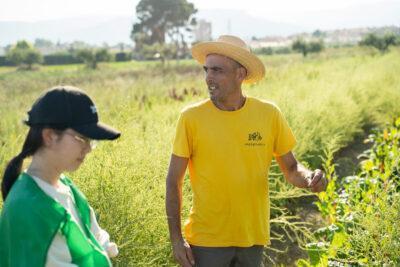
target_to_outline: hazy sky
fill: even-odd
[[[0,21],[33,21],[63,18],[68,18],[86,15],[132,15],[139,0],[117,0],[113,1],[99,0],[1,0],[0,5]],[[253,15],[270,19],[282,21],[290,21],[291,16],[307,12],[331,9],[336,9],[350,6],[360,4],[383,2],[386,0],[277,0],[248,0],[244,1],[224,0],[190,0],[198,9],[213,9],[218,8],[243,10]],[[400,0],[391,0],[391,2],[400,2]]]

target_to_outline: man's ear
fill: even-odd
[[[240,81],[241,82],[246,78],[247,74],[247,70],[243,67],[239,67],[237,70],[237,74]]]
[[[52,129],[48,128],[44,128],[42,131],[42,135],[43,143],[46,147],[52,146],[51,145],[56,139],[56,135]]]

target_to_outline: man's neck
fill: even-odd
[[[240,93],[239,95],[236,95],[228,98],[224,101],[220,101],[211,99],[211,100],[216,107],[221,110],[226,111],[233,111],[238,110],[244,106],[246,99],[247,98]]]

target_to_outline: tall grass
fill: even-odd
[[[20,150],[27,128],[20,123],[33,101],[42,90],[58,84],[69,84],[80,87],[88,92],[97,104],[101,120],[114,126],[122,131],[122,137],[114,142],[103,142],[88,157],[80,170],[70,175],[86,195],[98,214],[101,226],[108,230],[113,238],[120,246],[120,255],[114,262],[119,266],[173,266],[164,209],[165,178],[177,118],[181,109],[188,104],[207,97],[201,67],[191,61],[180,61],[163,67],[156,63],[113,63],[102,65],[98,71],[85,70],[82,66],[45,67],[35,72],[0,71],[0,136],[0,171],[4,170],[5,163]],[[244,94],[271,100],[278,104],[289,121],[298,139],[298,145],[295,150],[298,157],[314,167],[320,166],[319,155],[334,137],[339,147],[346,146],[366,125],[382,123],[400,112],[400,50],[394,50],[383,56],[367,50],[345,49],[328,51],[318,56],[304,59],[296,55],[266,57],[262,58],[267,68],[266,78],[257,85],[244,87]],[[271,185],[274,192],[279,184],[279,198],[271,200],[277,206],[286,197],[298,195],[302,192],[280,183]],[[186,179],[184,195],[184,214],[185,218],[191,203],[190,189]]]

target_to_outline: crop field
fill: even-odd
[[[82,65],[44,66],[34,71],[18,71],[9,67],[0,68],[0,170],[2,174],[7,161],[19,152],[28,128],[21,123],[31,105],[42,91],[56,85],[73,85],[86,91],[96,103],[101,120],[123,132],[121,138],[114,142],[102,142],[88,156],[78,171],[68,174],[86,195],[97,214],[101,226],[109,232],[112,238],[119,246],[120,254],[114,261],[115,266],[176,266],[171,255],[165,211],[165,181],[176,123],[181,109],[187,105],[208,97],[201,66],[189,59],[176,62],[171,61],[163,65],[158,62],[103,63],[98,70],[88,70]],[[374,127],[381,127],[400,115],[400,49],[393,49],[384,55],[371,48],[353,48],[327,49],[323,53],[303,58],[300,54],[261,56],[266,68],[266,76],[260,83],[243,88],[245,95],[273,101],[281,108],[296,136],[298,143],[294,152],[303,163],[313,168],[324,166],[329,151],[337,151],[350,145],[357,136],[366,136],[365,130]],[[272,205],[278,210],[272,213],[275,229],[285,228],[286,199],[308,194],[285,183],[274,170],[270,178]],[[189,178],[185,177],[183,218],[187,217],[191,203]],[[300,240],[311,239],[306,223],[300,227],[292,228],[294,237]],[[268,261],[268,249],[265,255]]]

